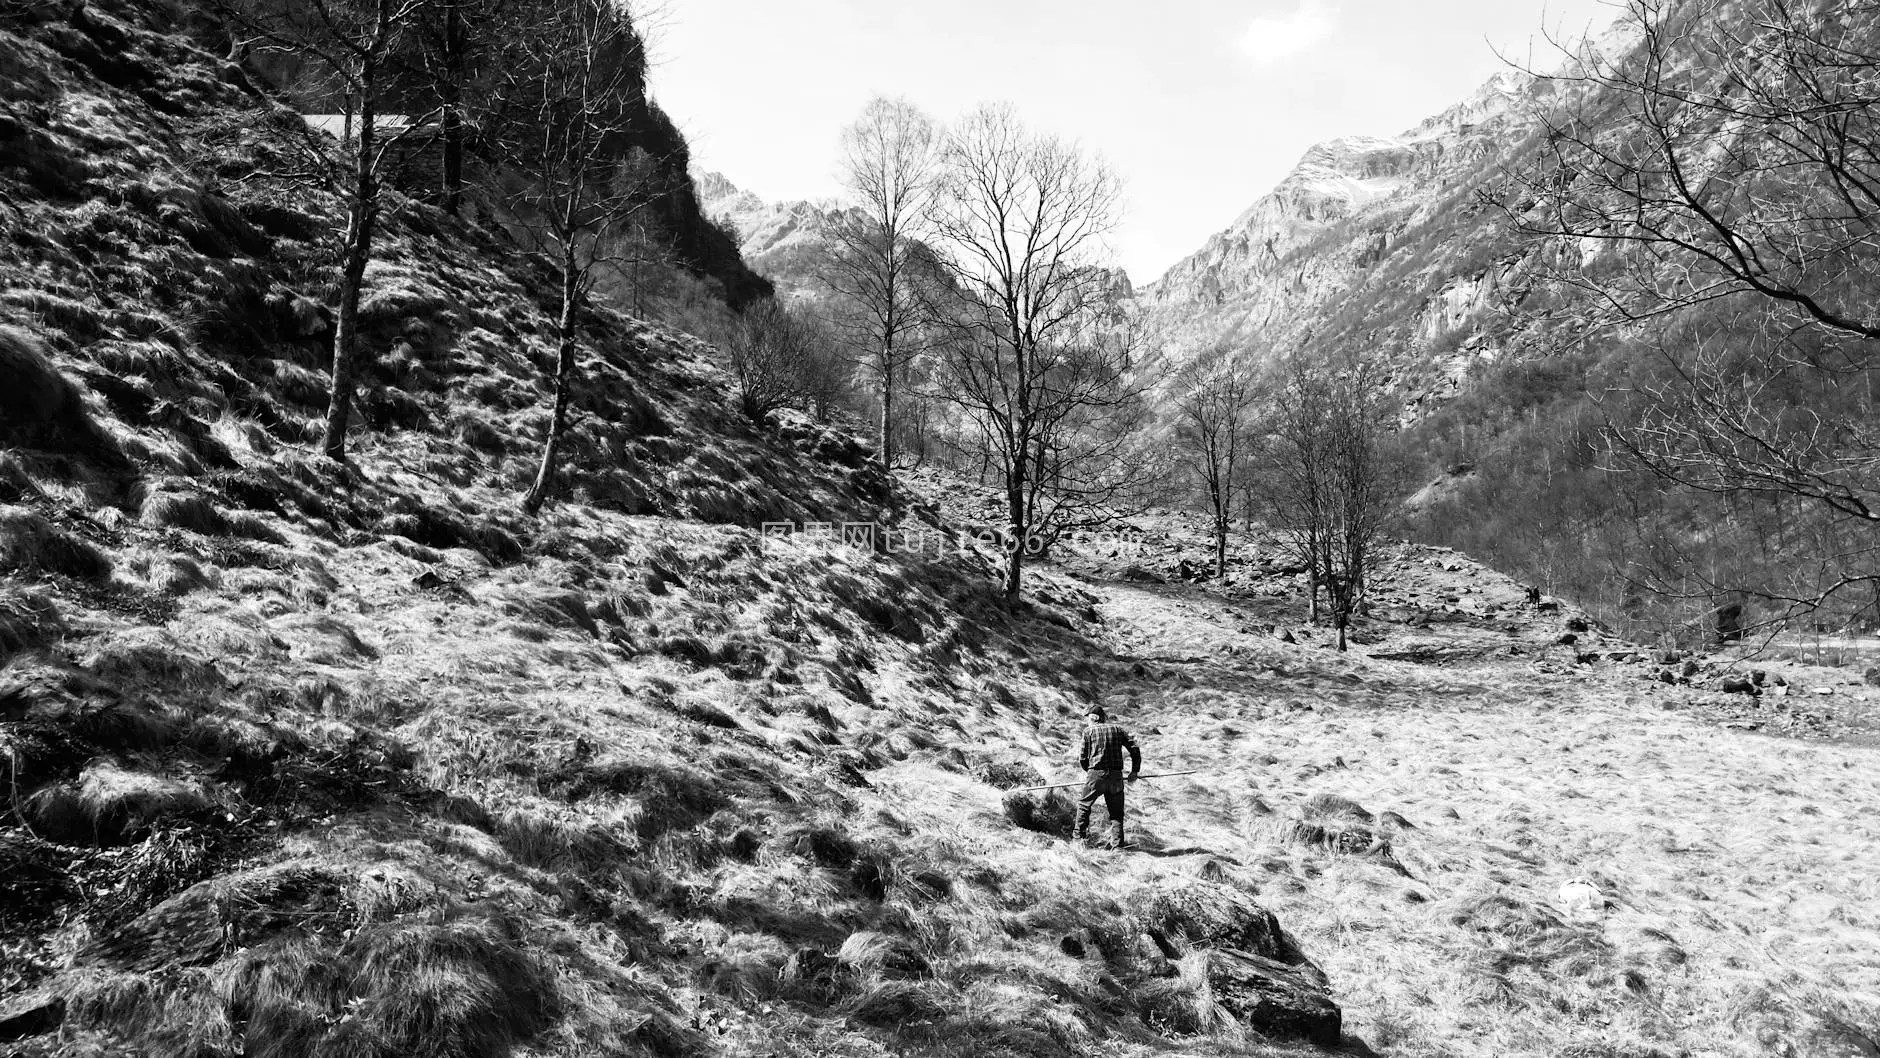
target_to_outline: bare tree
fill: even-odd
[[[858,208],[838,214],[828,232],[832,248],[824,269],[825,283],[854,304],[860,333],[856,344],[864,350],[880,405],[878,453],[884,465],[892,468],[895,401],[902,388],[901,374],[920,350],[914,339],[927,320],[926,299],[918,285],[922,261],[917,240],[924,228],[937,186],[940,135],[934,122],[905,99],[871,99],[860,118],[843,131],[842,178],[859,203]]]
[[[1363,594],[1377,546],[1393,508],[1396,482],[1381,445],[1386,428],[1386,409],[1374,367],[1360,360],[1314,361],[1299,353],[1285,363],[1275,402],[1269,453],[1271,480],[1269,500],[1273,524],[1295,559],[1306,565],[1311,579],[1315,620],[1319,588],[1324,589],[1340,652],[1346,649],[1348,624]]]
[[[839,409],[848,405],[853,395],[853,364],[830,325],[811,306],[768,298],[748,308],[727,326],[716,329],[717,340],[726,350],[741,410],[754,421],[764,421],[771,413],[786,407],[798,408],[820,422],[829,423]]]
[[[396,137],[381,128],[381,95],[394,71],[396,50],[415,17],[435,0],[309,0],[285,4],[216,0],[216,9],[234,39],[236,52],[276,53],[313,66],[343,100],[346,123],[340,166],[328,166],[325,148],[314,149],[312,172],[343,195],[348,215],[340,246],[339,303],[334,330],[329,402],[324,424],[323,453],[331,459],[344,460],[358,343],[359,307],[381,208],[379,169]]]
[[[1565,71],[1548,77],[1563,103],[1544,114],[1543,150],[1502,201],[1519,230],[1548,242],[1551,278],[1586,295],[1590,326],[1654,320],[1662,370],[1624,402],[1609,431],[1619,462],[1688,488],[1731,498],[1794,499],[1824,519],[1869,527],[1880,521],[1880,460],[1871,429],[1871,401],[1846,398],[1873,389],[1880,298],[1880,49],[1870,5],[1852,0],[1628,0],[1625,19],[1638,43],[1624,54],[1573,53]],[[1827,604],[1839,593],[1875,585],[1868,548],[1829,559],[1811,587],[1787,579],[1755,591],[1775,603],[1777,624]],[[1714,595],[1729,586],[1706,584],[1700,589]]]
[[[1172,437],[1180,460],[1190,472],[1207,502],[1215,546],[1214,577],[1224,578],[1228,532],[1232,519],[1235,489],[1241,486],[1242,466],[1249,449],[1256,392],[1249,369],[1220,349],[1192,359],[1178,378],[1174,404],[1175,426]]]
[[[502,80],[502,56],[515,41],[525,40],[532,23],[521,0],[431,0],[431,7],[415,27],[416,38],[414,79],[421,90],[435,100],[437,117],[438,202],[449,215],[458,216],[464,202],[473,137],[487,125],[499,103],[497,92]]]
[[[1880,40],[1875,39],[1869,5],[1853,0],[1628,0],[1624,22],[1638,35],[1638,47],[1612,57],[1592,49],[1570,53],[1566,70],[1543,78],[1559,86],[1565,106],[1541,112],[1546,146],[1509,203],[1522,231],[1575,240],[1557,277],[1591,292],[1615,317],[1637,320],[1720,299],[1749,295],[1789,321],[1860,339],[1880,339],[1871,281],[1880,252]]]
[[[934,229],[957,294],[949,312],[955,331],[946,348],[946,392],[973,420],[1003,483],[1009,534],[1004,593],[1008,603],[1018,602],[1026,553],[1044,549],[1069,518],[1127,487],[1140,464],[1128,459],[1130,426],[1142,413],[1141,391],[1132,381],[1136,335],[1106,313],[1113,275],[1095,265],[1103,238],[1119,217],[1120,183],[1105,165],[1062,141],[1028,131],[1008,106],[986,106],[969,115],[952,131],[943,153],[944,171]]]
[[[644,50],[624,8],[609,0],[558,0],[543,6],[527,38],[516,42],[507,58],[509,72],[504,94],[510,108],[502,125],[503,151],[509,162],[507,199],[515,233],[552,266],[558,278],[559,302],[554,330],[557,350],[553,408],[537,474],[521,505],[528,514],[540,511],[554,484],[578,358],[578,317],[590,299],[598,267],[618,258],[617,240],[633,217],[655,199],[651,178],[655,161],[630,145],[631,115],[642,85]]]

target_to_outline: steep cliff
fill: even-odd
[[[1140,292],[1147,309],[1186,350],[1219,342],[1250,344],[1274,353],[1306,345],[1358,341],[1389,356],[1404,372],[1406,404],[1414,405],[1431,393],[1447,392],[1472,357],[1493,358],[1507,346],[1517,325],[1506,313],[1526,294],[1520,249],[1505,238],[1502,215],[1478,202],[1476,191],[1533,138],[1533,110],[1551,90],[1528,74],[1499,73],[1467,99],[1396,137],[1335,139],[1310,149],[1290,175],[1198,251]]]

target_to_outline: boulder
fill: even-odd
[[[1329,982],[1324,972],[1304,956],[1273,915],[1239,888],[1200,880],[1178,888],[1160,891],[1147,901],[1139,925],[1166,957],[1178,956],[1181,945],[1206,952],[1207,978],[1216,1002],[1246,1027],[1270,1037],[1307,1040],[1326,1047],[1339,1043],[1343,1016],[1329,996]]]
[[[1208,952],[1207,977],[1216,1002],[1241,1023],[1269,1037],[1306,1040],[1321,1047],[1336,1047],[1342,1039],[1342,1011],[1328,996],[1326,978],[1313,964],[1289,965],[1244,952],[1218,949]]]
[[[1254,902],[1250,896],[1235,887],[1199,881],[1156,893],[1139,917],[1144,930],[1167,941],[1183,939],[1192,947],[1229,947],[1288,963],[1303,959],[1272,913]]]

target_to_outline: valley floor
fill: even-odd
[[[1786,740],[1717,727],[1686,716],[1630,673],[1547,674],[1522,657],[1447,669],[1295,649],[1243,631],[1245,610],[1189,587],[1099,586],[1118,648],[1155,660],[1129,720],[1142,732],[1151,771],[1202,768],[1203,774],[1134,786],[1133,827],[1146,849],[1202,850],[1235,863],[1332,978],[1353,1034],[1392,1054],[1871,1054],[1880,966],[1880,769],[1873,748]],[[1294,821],[1328,794],[1403,817],[1379,849],[1348,855],[1298,842]],[[1598,889],[1604,906],[1576,916],[1558,894],[1574,878]],[[1130,858],[1123,869],[1165,870],[1162,859]]]

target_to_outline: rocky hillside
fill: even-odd
[[[587,315],[562,496],[539,520],[516,513],[548,417],[552,282],[499,236],[409,200],[392,201],[362,310],[364,424],[344,465],[313,453],[324,394],[335,199],[279,178],[301,119],[182,35],[162,0],[97,0],[0,13],[0,307],[0,784],[0,1042],[8,1054],[334,1054],[402,1056],[1165,1052],[1175,1041],[1261,1054],[1270,1038],[1339,1044],[1342,1024],[1324,973],[1242,882],[1155,860],[1122,875],[1063,839],[1062,813],[1001,792],[1045,777],[1026,760],[1061,760],[1064,725],[1128,668],[1098,642],[1088,594],[1064,584],[1016,614],[1000,608],[988,562],[890,484],[856,440],[792,420],[758,426],[738,415],[710,348],[601,307]],[[863,522],[932,542],[908,551],[814,531]]]
[[[1501,218],[1475,201],[1475,192],[1532,132],[1530,109],[1544,89],[1525,74],[1500,74],[1468,99],[1397,137],[1336,139],[1312,148],[1288,177],[1192,255],[1140,292],[1153,318],[1161,319],[1180,344],[1194,350],[1220,340],[1279,352],[1310,341],[1330,344],[1360,333],[1388,351],[1411,377],[1405,400],[1447,395],[1472,358],[1493,358],[1517,340],[1506,312],[1526,294],[1520,250],[1500,237]]]

